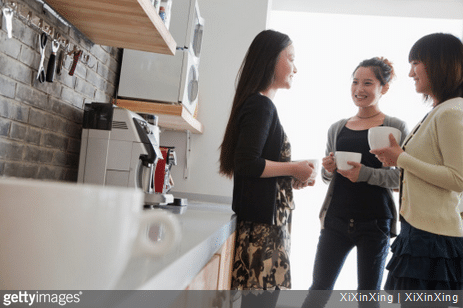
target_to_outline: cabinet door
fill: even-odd
[[[220,266],[220,261],[221,257],[217,254],[215,254],[202,270],[198,274],[186,289],[187,290],[217,290],[218,286]]]
[[[230,290],[231,286],[231,275],[235,241],[235,231],[227,240],[219,250],[211,259],[195,278],[192,281],[186,290]]]
[[[234,253],[236,230],[227,240],[222,247],[220,251],[220,256],[221,256],[219,272],[218,283],[218,290],[231,290],[231,283]]]

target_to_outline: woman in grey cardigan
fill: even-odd
[[[396,210],[392,196],[392,190],[399,187],[399,170],[382,166],[381,162],[372,155],[368,144],[368,129],[377,126],[390,126],[400,129],[403,138],[407,135],[406,126],[403,121],[384,114],[379,107],[379,99],[389,90],[389,84],[394,76],[392,64],[385,58],[372,58],[361,62],[354,71],[351,89],[352,100],[358,108],[357,114],[353,117],[336,122],[329,128],[326,156],[323,160],[322,177],[325,183],[329,183],[328,191],[320,213],[322,227],[314,265],[312,290],[332,290],[346,258],[353,248],[357,246],[358,270],[358,290],[379,290],[389,246],[389,238],[396,235]],[[353,167],[349,170],[337,170],[334,157],[336,151],[345,151],[362,153],[361,163],[347,162]],[[303,307],[324,307],[329,298],[329,293],[309,292]]]

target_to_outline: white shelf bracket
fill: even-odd
[[[189,158],[191,151],[191,132],[188,130],[186,130],[186,145],[185,156],[184,173],[183,177],[185,180],[189,178]]]

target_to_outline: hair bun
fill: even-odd
[[[378,57],[376,58],[385,64],[390,68],[390,74],[389,72],[390,77],[389,78],[389,82],[393,80],[396,76],[395,71],[393,65],[393,63],[386,58],[382,57]]]

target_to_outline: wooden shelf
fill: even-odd
[[[62,0],[45,0],[49,5],[93,42],[97,44],[121,48],[125,48],[172,55],[175,54],[176,45],[175,41],[152,5],[149,0]]]
[[[186,110],[185,106],[171,104],[140,101],[124,99],[118,99],[113,101],[114,105],[130,110],[137,113],[144,113],[157,115],[159,119],[158,123],[160,127],[168,129],[188,131],[192,133],[199,134],[203,134],[203,125]]]

